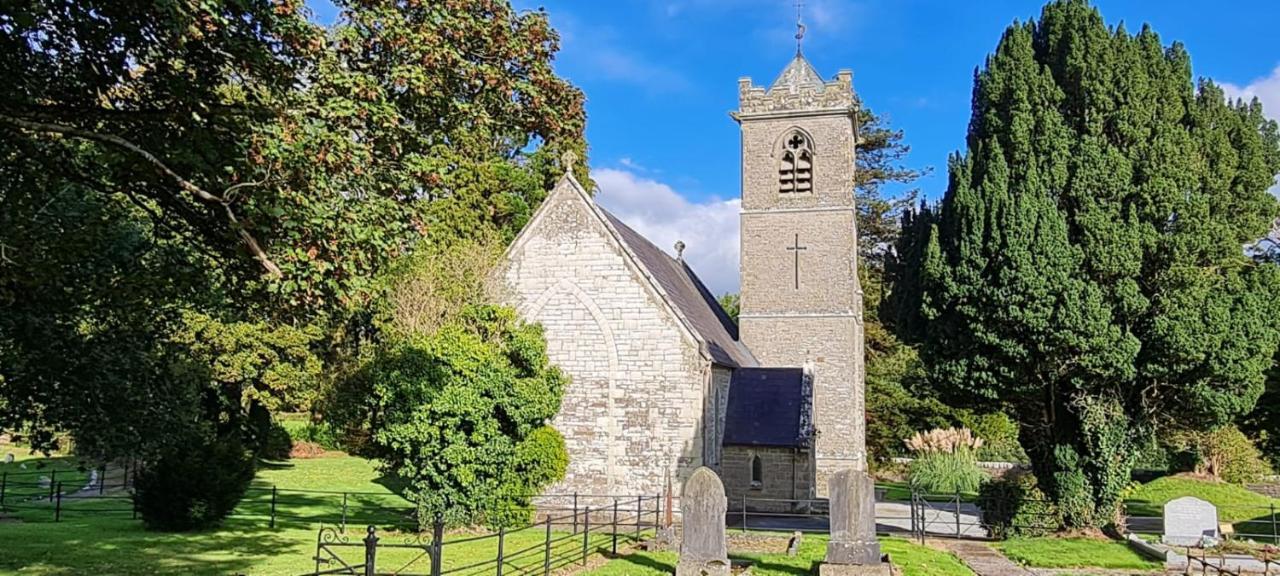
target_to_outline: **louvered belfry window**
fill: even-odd
[[[790,193],[807,193],[812,192],[812,150],[808,140],[802,133],[794,132],[785,141],[779,172],[780,192],[785,194]]]

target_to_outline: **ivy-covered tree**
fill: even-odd
[[[567,377],[549,363],[540,327],[521,323],[513,309],[485,305],[467,307],[456,318],[431,334],[409,335],[382,350],[356,377],[369,392],[366,398],[372,433],[371,450],[389,471],[408,482],[419,509],[419,520],[428,525],[438,514],[451,524],[506,525],[528,521],[530,497],[563,476],[568,463],[562,436],[547,422],[558,413]]]
[[[1022,437],[1042,486],[1056,500],[1068,526],[1099,526],[1112,521],[1128,479],[1138,437],[1172,427],[1213,428],[1252,409],[1280,339],[1279,267],[1247,259],[1241,247],[1264,234],[1279,208],[1267,191],[1280,167],[1280,146],[1275,123],[1265,119],[1258,103],[1229,102],[1211,81],[1193,82],[1189,55],[1180,43],[1166,47],[1148,26],[1135,36],[1120,26],[1109,30],[1099,13],[1082,0],[1062,0],[1046,5],[1038,21],[1011,25],[976,77],[966,153],[951,158],[949,186],[924,257],[923,309],[928,322],[922,352],[933,382],[953,403],[1002,406],[1019,420]]]

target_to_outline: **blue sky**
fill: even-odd
[[[736,107],[738,77],[749,76],[758,84],[769,84],[794,53],[795,9],[791,0],[513,0],[518,9],[545,8],[563,40],[556,70],[586,91],[590,164],[600,188],[599,201],[665,249],[678,238],[690,245],[685,254],[715,292],[737,290],[737,197],[739,193],[739,144],[737,127],[727,114]],[[843,67],[854,70],[854,86],[864,103],[904,131],[912,150],[909,165],[935,170],[917,184],[928,197],[937,198],[945,187],[946,155],[962,147],[969,114],[972,75],[1011,22],[1037,16],[1041,1],[805,0],[805,55],[827,78]],[[1227,84],[1231,93],[1261,96],[1274,118],[1280,116],[1280,2],[1269,0],[1226,2],[1100,0],[1095,2],[1110,25],[1123,21],[1131,32],[1150,22],[1166,44],[1176,40],[1187,44],[1196,74]],[[322,0],[311,1],[317,20],[331,23],[335,11]]]

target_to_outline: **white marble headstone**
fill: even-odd
[[[1220,537],[1217,511],[1214,505],[1198,498],[1188,496],[1171,500],[1165,505],[1163,514],[1164,530],[1162,541],[1166,544],[1184,546],[1199,546],[1206,536],[1214,540]]]

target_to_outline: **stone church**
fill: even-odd
[[[699,466],[712,467],[723,478],[729,498],[804,499],[824,495],[827,475],[844,468],[865,469],[861,290],[858,282],[854,195],[855,98],[850,71],[842,71],[826,82],[799,52],[769,87],[755,86],[749,78],[739,80],[739,109],[731,114],[741,127],[742,188],[740,318],[736,326],[683,258],[679,242],[670,256],[602,207],[566,172],[508,251],[496,275],[507,299],[526,320],[543,325],[551,359],[573,378],[554,423],[566,440],[570,461],[566,478],[547,492],[604,495],[660,494],[669,479],[676,488]]]

